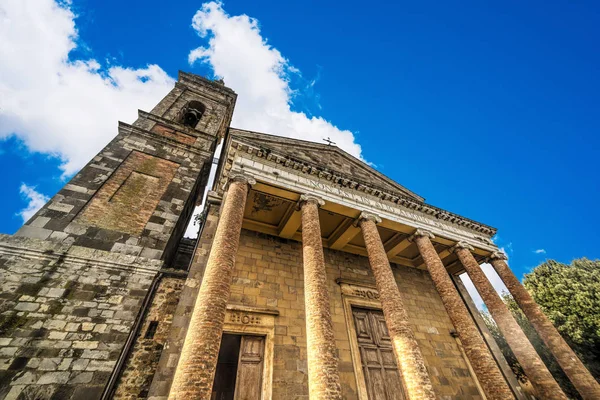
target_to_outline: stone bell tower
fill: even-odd
[[[150,112],[139,111],[139,118],[131,125],[119,121],[118,135],[16,233],[20,236],[63,242],[75,245],[154,259],[170,259],[186,227],[197,200],[201,199],[216,147],[229,126],[237,95],[219,82],[209,81],[195,75],[180,73],[178,82],[168,95]]]
[[[174,88],[149,112],[139,111],[139,118],[132,124],[119,122],[117,136],[105,147],[14,235],[0,235],[0,399],[97,399],[143,397],[153,370],[142,362],[152,362],[160,354],[173,312],[170,307],[176,303],[186,275],[185,271],[195,245],[193,240],[182,238],[196,205],[201,201],[216,149],[229,128],[237,95],[220,81],[211,81],[192,74],[180,73]],[[121,373],[128,362],[137,375],[132,377]]]

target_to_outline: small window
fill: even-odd
[[[144,337],[146,339],[152,339],[154,336],[157,330],[158,326],[158,321],[151,321],[149,324]]]
[[[206,108],[201,102],[197,101],[192,101],[187,104],[183,111],[182,123],[187,126],[192,128],[196,128],[197,124],[201,119],[204,113]]]

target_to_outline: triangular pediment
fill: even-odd
[[[313,142],[236,129],[231,128],[230,132],[233,138],[262,149],[269,150],[305,163],[339,173],[341,175],[365,184],[380,188],[391,193],[398,193],[420,202],[425,200],[360,160],[337,147]]]

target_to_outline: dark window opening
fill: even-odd
[[[239,357],[241,341],[242,336],[227,334],[223,334],[222,340],[219,353],[211,400],[233,400],[234,398]]]
[[[183,111],[182,122],[185,125],[194,129],[198,123],[201,119],[204,113],[206,108],[201,102],[195,101],[190,101],[184,109]]]
[[[147,339],[152,339],[154,336],[157,330],[158,326],[158,321],[151,321],[146,331],[144,338]]]

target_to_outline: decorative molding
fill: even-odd
[[[362,211],[356,222],[358,224],[361,220],[365,220],[372,221],[376,224],[382,223],[382,219],[377,214],[369,212],[363,211]]]
[[[497,259],[500,260],[508,260],[508,258],[504,252],[500,251],[495,251],[485,260],[488,261],[489,261]]]
[[[425,236],[429,238],[430,239],[434,239],[435,237],[436,236],[432,233],[426,230],[422,229],[417,229],[412,235],[408,237],[409,242],[413,242],[416,237]]]
[[[342,295],[363,298],[368,300],[379,301],[379,294],[377,290],[373,288],[371,288],[360,286],[345,284],[341,284]]]
[[[336,278],[335,282],[339,285],[340,285],[344,284],[349,285],[361,286],[366,288],[375,289],[376,291],[376,284],[374,281],[362,280],[347,278]]]
[[[241,173],[230,174],[228,184],[230,184],[234,182],[241,182],[246,184],[250,186],[251,187],[257,183],[255,179],[247,174]]]
[[[421,212],[436,219],[456,225],[490,236],[495,235],[497,229],[469,219],[413,199],[406,195],[389,191],[372,185],[363,183],[339,173],[317,165],[294,159],[286,155],[278,154],[274,151],[247,144],[236,138],[231,144],[232,154],[237,150],[239,155],[245,154],[263,159],[269,163],[276,164],[278,168],[285,168],[303,174],[328,181],[332,184],[376,197],[386,202],[394,203],[404,208]],[[486,244],[490,245],[494,243],[487,238]],[[233,157],[235,153],[228,156]]]
[[[118,126],[119,134],[135,134],[150,139],[155,142],[168,145],[175,148],[178,148],[184,151],[205,157],[210,159],[212,157],[212,153],[204,149],[192,145],[188,145],[167,137],[158,134],[142,128],[119,121]]]
[[[223,196],[216,192],[215,191],[209,190],[207,194],[206,200],[208,204],[212,204],[219,205],[222,203]]]
[[[252,307],[243,305],[235,304],[230,304],[225,307],[229,311],[235,311],[249,313],[254,313],[272,315],[278,316],[280,313],[276,308],[272,308]]]
[[[266,163],[238,152],[234,155],[228,154],[227,159],[231,160],[227,169],[229,174],[242,171],[249,173],[263,184],[272,186],[297,193],[311,193],[323,198],[326,202],[337,204],[356,210],[369,210],[377,214],[384,219],[384,223],[391,221],[405,225],[430,231],[439,238],[445,238],[455,242],[464,241],[489,253],[497,250],[497,246],[482,234],[435,218],[415,210],[410,210],[391,203],[382,201],[370,195],[353,192],[328,183],[314,177],[301,175]],[[226,178],[220,182],[226,182]]]
[[[474,251],[474,247],[469,244],[465,242],[461,241],[462,242],[458,242],[457,244],[450,248],[450,252],[453,253],[458,249],[466,249],[470,251]]]
[[[280,313],[276,310],[271,308],[257,307],[253,307],[236,304],[228,304],[223,328],[224,333],[243,335],[256,335],[265,337],[264,359],[264,364],[262,374],[263,375],[261,400],[272,400],[272,388],[274,361],[275,329],[275,320]]]
[[[325,205],[325,201],[321,198],[317,196],[310,194],[302,194],[298,203],[298,208],[300,209],[303,203],[311,203],[315,204],[319,207],[321,207]]]

